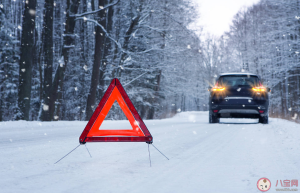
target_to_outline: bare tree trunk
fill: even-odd
[[[155,112],[154,103],[157,102],[158,102],[159,98],[158,100],[159,95],[158,94],[160,86],[161,76],[162,71],[160,69],[158,73],[156,76],[155,81],[156,79],[156,84],[154,88],[154,98],[153,98],[149,101],[153,104],[152,105],[149,110],[147,117],[147,119],[153,119],[154,117]]]
[[[152,106],[150,107],[148,112],[147,119],[154,119],[155,109],[155,105],[158,103],[159,97],[158,93],[160,88],[160,84],[161,78],[162,70],[158,70],[157,74],[154,81],[155,81],[154,84],[156,83],[156,85],[154,87],[154,97],[150,99],[150,102]],[[162,36],[162,42],[161,49],[164,49],[165,47],[166,38],[165,35],[165,31],[163,31]],[[164,10],[167,14],[167,6],[166,6],[168,2],[166,0],[161,3],[164,3]],[[166,15],[164,15],[164,27],[166,24]],[[165,60],[164,55],[163,55],[161,59],[161,61],[163,61]]]
[[[99,79],[99,87],[100,85],[99,91],[99,95],[101,98],[104,94],[105,90],[104,85],[105,87],[105,74],[106,68],[108,64],[107,57],[109,55],[109,51],[111,47],[112,46],[111,41],[109,38],[105,37],[105,41],[104,45],[103,56],[101,62],[100,74]],[[108,33],[110,33],[112,29],[113,19],[113,7],[111,7],[107,9],[106,24],[106,29]],[[108,0],[107,3],[112,3],[113,0]]]
[[[52,117],[50,112],[53,112],[54,105],[50,105],[50,99],[52,84],[53,59],[53,6],[54,0],[45,0],[44,9],[44,18],[42,39],[43,43],[43,52],[44,60],[43,58],[44,70],[43,91],[43,103],[41,119],[43,121],[51,121]]]
[[[96,94],[97,89],[99,81],[100,69],[101,62],[102,56],[102,50],[104,47],[105,34],[99,26],[96,27],[95,47],[94,61],[92,73],[91,83],[90,90],[88,96],[86,110],[86,120],[89,120],[93,113],[93,108],[95,104]],[[105,17],[106,15],[104,11],[102,11],[98,13],[98,22],[103,26],[105,26]],[[99,0],[98,5],[99,6],[104,6],[105,0]]]
[[[39,99],[41,103],[43,96],[43,82],[42,67],[42,63],[41,56],[42,50],[39,51],[38,61],[37,59],[38,63],[39,79],[40,83],[39,88]]]
[[[63,85],[64,78],[65,72],[66,67],[69,61],[69,55],[71,50],[74,46],[74,35],[75,21],[75,17],[71,17],[69,16],[77,13],[80,0],[67,0],[66,17],[65,28],[63,42],[62,54],[64,63],[63,64],[59,64],[55,74],[55,76],[52,84],[51,91],[49,106],[50,106],[54,107],[56,100],[60,101],[62,97]],[[50,116],[52,120],[55,108],[51,108],[50,111]],[[58,115],[59,113],[59,109],[57,109]]]
[[[19,76],[18,97],[18,101],[19,113],[14,117],[18,120],[29,120],[30,103],[31,95],[31,85],[32,63],[34,42],[34,38],[35,20],[36,0],[25,1],[25,8],[23,16],[22,30],[21,45],[21,52],[19,64]]]

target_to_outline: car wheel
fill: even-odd
[[[215,115],[213,115],[213,114],[210,110],[209,115],[209,123],[219,123],[220,118],[219,118]]]
[[[263,116],[265,117],[260,117],[259,119],[259,123],[266,124],[268,124],[268,116]]]

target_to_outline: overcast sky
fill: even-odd
[[[201,17],[197,22],[197,24],[204,26],[204,32],[208,32],[218,36],[222,35],[224,31],[228,31],[233,17],[241,8],[245,7],[250,6],[260,1],[258,0],[192,0],[199,6],[200,16]]]

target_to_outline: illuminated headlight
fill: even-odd
[[[253,87],[252,90],[258,92],[265,92],[266,90],[266,88],[262,87]]]
[[[225,89],[225,87],[213,87],[212,90],[215,91],[224,91]]]

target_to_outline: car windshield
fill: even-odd
[[[245,75],[229,75],[225,76],[221,76],[219,79],[219,85],[225,86],[228,87],[252,87],[259,86],[260,84],[259,80],[257,76]]]

